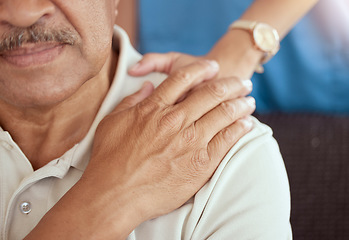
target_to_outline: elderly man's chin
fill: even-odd
[[[83,71],[84,67],[78,67],[74,68],[74,63],[65,62],[67,67],[60,66],[54,67],[36,68],[29,71],[11,72],[7,75],[3,73],[0,77],[0,96],[1,100],[11,105],[18,107],[49,107],[60,103],[70,98],[81,89],[84,84],[94,75],[94,72],[88,71]]]
[[[0,88],[0,98],[9,104],[20,107],[49,107],[60,103],[68,99],[76,93],[86,81],[92,78],[99,73],[105,62],[105,57],[101,57],[96,61],[90,61],[84,58],[78,53],[70,47],[55,46],[46,53],[35,53],[31,55],[18,57],[14,54],[14,58],[8,59],[4,56],[0,56]]]
[[[0,87],[0,92],[1,100],[12,106],[19,108],[48,108],[53,107],[71,98],[78,92],[81,87],[85,82],[80,80],[80,77],[78,81],[72,78],[61,81],[59,77],[55,79],[43,77],[35,80],[35,84],[22,85],[22,87],[18,87],[14,85],[12,85],[4,89],[5,88]]]

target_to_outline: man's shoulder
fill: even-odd
[[[222,161],[209,181],[198,191],[196,195],[180,208],[166,215],[142,224],[133,234],[134,239],[146,239],[141,237],[147,234],[152,239],[161,239],[161,236],[179,236],[170,239],[229,239],[233,236],[237,239],[291,239],[291,230],[289,222],[290,206],[290,199],[288,181],[282,158],[277,144],[272,135],[272,129],[253,118],[254,126],[252,131],[239,140]]]
[[[289,220],[290,208],[290,201],[289,186],[285,167],[276,141],[272,135],[272,130],[267,126],[254,119],[254,127],[252,131],[239,140],[237,144],[229,151],[219,166],[209,182],[199,191],[195,197],[193,208],[193,213],[201,207],[201,213],[194,231],[194,239],[199,239],[206,236],[215,236],[214,239],[224,239],[228,236],[233,236],[239,239],[255,239],[256,235],[260,239],[289,239],[291,235]]]

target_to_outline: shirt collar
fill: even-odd
[[[113,46],[114,50],[119,52],[118,65],[116,69],[116,73],[108,93],[103,102],[89,131],[83,140],[76,146],[76,150],[73,155],[71,165],[72,166],[82,171],[84,171],[88,165],[91,154],[92,146],[95,132],[98,125],[101,120],[115,108],[119,100],[117,96],[121,96],[120,92],[122,88],[123,81],[125,80],[127,73],[127,69],[129,65],[128,60],[130,52],[130,48],[134,53],[136,52],[133,48],[131,44],[128,36],[124,30],[119,27],[115,25],[114,27],[113,42]]]

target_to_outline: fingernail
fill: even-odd
[[[244,79],[242,82],[244,86],[245,86],[250,89],[252,88],[253,84],[251,80],[249,79]]]
[[[210,65],[214,71],[215,70],[218,71],[220,67],[217,61],[213,60],[206,60]]]
[[[247,101],[249,105],[255,107],[256,106],[256,102],[254,98],[252,97],[247,97]]]

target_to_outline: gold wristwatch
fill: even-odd
[[[263,73],[264,70],[262,66],[264,64],[272,58],[278,51],[280,47],[280,40],[279,35],[276,29],[267,24],[254,21],[242,20],[237,20],[230,25],[229,29],[241,29],[248,30],[252,37],[254,45],[256,48],[264,53],[264,55],[261,60],[255,71],[258,73]]]

